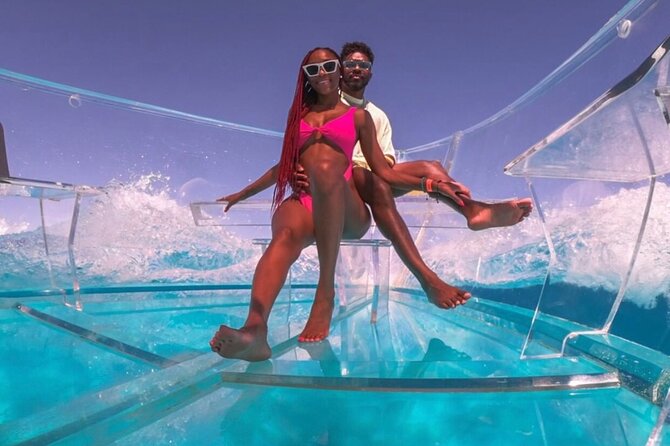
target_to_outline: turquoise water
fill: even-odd
[[[374,325],[369,322],[369,307],[366,303],[336,314],[328,342],[307,346],[296,343],[296,336],[306,319],[311,291],[295,292],[281,295],[271,321],[272,360],[257,364],[226,360],[210,353],[206,343],[217,324],[240,325],[246,313],[246,290],[90,294],[82,313],[43,298],[29,299],[19,308],[2,309],[2,338],[22,341],[2,343],[3,363],[3,405],[0,435],[3,444],[149,444],[408,444],[474,445],[479,444],[524,444],[643,445],[658,416],[659,407],[623,386],[614,368],[580,354],[521,362],[517,356],[525,333],[518,329],[530,320],[530,312],[477,297],[463,309],[437,313],[417,293],[393,292],[389,315]],[[530,353],[541,355],[552,351],[547,347]],[[566,321],[554,320],[554,327],[561,327]]]
[[[252,274],[260,253],[251,239],[268,236],[267,226],[195,227],[187,205],[218,193],[230,169],[251,172],[249,158],[228,156],[228,148],[276,151],[276,139],[257,140],[192,124],[222,122],[190,115],[186,121],[158,122],[155,108],[86,92],[72,96],[71,87],[19,79],[20,90],[5,93],[31,113],[10,115],[12,172],[32,172],[51,141],[68,141],[49,172],[76,171],[75,179],[89,183],[93,171],[117,178],[100,195],[83,199],[75,246],[76,266],[68,259],[67,243],[72,200],[43,202],[48,223],[45,237],[35,226],[40,217],[36,199],[3,196],[0,231],[0,444],[367,445],[670,445],[670,253],[668,249],[670,188],[667,176],[667,106],[649,91],[667,83],[667,64],[638,87],[648,98],[619,98],[594,120],[578,129],[515,174],[540,174],[531,187],[537,212],[518,226],[474,233],[463,228],[462,221],[428,201],[400,209],[426,261],[442,278],[473,293],[472,300],[451,312],[430,306],[417,283],[392,255],[389,313],[372,324],[367,253],[347,251],[347,295],[353,303],[336,311],[328,341],[304,346],[295,340],[307,319],[318,268],[314,249],[308,249],[292,270],[293,289],[281,293],[270,323],[271,360],[256,364],[222,359],[210,352],[207,342],[220,323],[239,327],[245,318]],[[508,107],[487,120],[444,139],[408,150],[408,154],[441,160],[471,184],[487,184],[480,192],[506,195],[499,167],[533,141],[521,137],[527,129],[540,138],[563,120],[557,110],[573,115],[570,85],[606,78],[601,73],[630,72],[629,62],[642,60],[627,33],[666,33],[662,1],[631,1],[563,65]],[[69,106],[58,102],[32,93],[43,90],[69,96]],[[233,213],[235,222],[267,222],[270,218]],[[88,107],[95,103],[120,105],[119,114]],[[169,140],[157,159],[143,155]],[[100,135],[88,135],[96,122],[106,123]],[[569,181],[542,179],[549,173],[565,176]],[[158,116],[183,117],[183,113],[161,110]],[[81,311],[62,304],[80,299]],[[597,62],[597,53],[616,64]],[[49,247],[49,262],[45,261],[45,240]],[[51,118],[41,121],[35,110]],[[666,108],[661,122],[658,105]],[[77,297],[75,275],[82,290]],[[65,119],[55,126],[53,116]]]
[[[566,334],[599,326],[610,309],[617,287],[617,274],[603,274],[604,265],[611,265],[610,244],[600,242],[624,227],[587,225],[602,213],[626,213],[620,202],[633,202],[644,190],[621,190],[619,199],[597,203],[594,210],[558,213],[554,241],[559,260],[549,287],[544,281],[549,255],[544,238],[535,234],[531,223],[514,234],[514,246],[507,231],[490,231],[485,238],[459,229],[431,235],[423,251],[433,267],[450,281],[471,290],[475,298],[454,311],[441,311],[428,304],[415,282],[394,280],[403,273],[393,261],[389,315],[370,324],[370,289],[352,286],[347,295],[362,298],[335,314],[328,341],[312,345],[298,344],[296,338],[307,318],[316,276],[316,256],[309,249],[292,271],[293,291],[281,293],[270,322],[273,359],[257,365],[222,359],[209,351],[208,341],[219,324],[241,326],[246,315],[251,277],[260,249],[249,242],[250,234],[194,226],[189,211],[163,190],[133,184],[96,199],[83,210],[76,250],[83,311],[62,305],[61,287],[71,294],[63,225],[49,227],[53,283],[44,260],[41,231],[23,229],[0,236],[4,268],[0,305],[0,354],[4,359],[0,366],[0,444],[308,444],[563,445],[644,445],[657,422],[668,383],[670,341],[668,333],[668,277],[656,273],[668,260],[664,242],[669,224],[663,211],[650,214],[651,241],[641,248],[640,264],[654,266],[634,280],[608,335],[584,335],[569,341],[563,358],[558,354]],[[445,256],[464,244],[487,257]],[[533,314],[544,285],[543,315],[533,322]],[[368,261],[349,252],[352,272]],[[659,185],[659,200],[670,199],[670,187]],[[588,229],[573,232],[576,219]]]

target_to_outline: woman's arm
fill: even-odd
[[[391,168],[387,162],[377,141],[374,123],[368,112],[362,109],[357,109],[355,116],[355,122],[362,151],[373,172],[393,187],[398,189],[409,190],[420,190],[426,192],[436,192],[451,199],[459,206],[463,206],[463,202],[456,190],[447,183],[443,181],[434,181],[429,178],[420,178],[397,171]]]
[[[251,197],[263,191],[276,183],[278,174],[278,164],[276,164],[268,169],[264,174],[241,190],[237,192],[218,198],[216,201],[226,201],[228,202],[224,210],[226,212],[235,204]]]

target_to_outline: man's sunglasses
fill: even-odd
[[[368,61],[356,60],[347,60],[343,62],[343,67],[349,69],[353,69],[358,68],[362,70],[368,70],[372,67],[372,63]]]
[[[306,75],[310,77],[314,77],[318,75],[322,68],[326,74],[330,74],[336,71],[339,65],[339,60],[333,59],[334,60],[329,60],[319,63],[307,64],[302,67]]]

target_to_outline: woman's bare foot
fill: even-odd
[[[328,337],[330,325],[334,308],[334,290],[322,292],[317,288],[316,295],[310,313],[308,320],[305,327],[298,338],[298,342],[318,342]]]
[[[530,214],[532,210],[532,202],[529,197],[524,199],[515,199],[497,203],[469,202],[470,209],[464,210],[464,214],[467,219],[469,228],[476,231],[490,228],[499,227],[511,226],[520,222]]]
[[[238,330],[229,327],[222,324],[210,342],[211,349],[222,357],[227,358],[241,359],[252,362],[265,360],[271,357],[271,350],[267,342],[267,327],[258,326],[244,327]]]
[[[465,291],[450,285],[440,279],[436,275],[428,279],[422,284],[422,287],[427,296],[429,301],[440,308],[447,309],[454,308],[459,305],[465,304],[467,300],[471,298],[471,294]]]

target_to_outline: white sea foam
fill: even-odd
[[[249,281],[248,269],[241,271],[235,266],[253,256],[248,242],[218,227],[199,227],[195,226],[188,207],[180,205],[171,197],[166,178],[158,174],[141,177],[129,185],[110,184],[104,195],[96,197],[94,202],[87,206],[81,220],[77,245],[77,255],[79,264],[86,267],[87,274],[113,278],[121,282],[146,281]]]
[[[105,194],[84,200],[75,247],[82,285],[165,282],[250,283],[261,249],[251,244],[250,238],[221,227],[199,227],[194,224],[189,208],[172,197],[167,178],[156,174],[143,176],[128,184],[110,184]],[[552,277],[569,284],[618,291],[631,260],[647,195],[647,187],[636,189],[622,189],[617,193],[598,200],[587,207],[555,207],[543,205],[556,256],[552,264]],[[445,279],[456,284],[474,282],[497,287],[508,287],[541,284],[550,261],[550,251],[538,218],[534,216],[516,227],[476,232],[460,229],[426,231],[419,240],[419,248],[429,264]],[[670,231],[670,187],[660,182],[657,186],[643,240],[626,296],[642,306],[653,305],[655,297],[670,291],[670,250],[668,242]],[[4,253],[9,256],[5,264],[18,283],[44,271],[37,267],[44,257],[40,231],[5,236],[0,239]],[[318,265],[314,249],[310,249],[293,268],[294,281],[311,282],[317,279]],[[399,278],[408,274],[395,255],[391,271],[393,284],[403,285]],[[59,253],[65,265],[64,242],[67,231],[62,228],[48,228],[53,238],[61,238]]]
[[[600,288],[617,293],[626,277],[633,258],[647,199],[648,186],[631,189],[622,187],[618,192],[597,200],[589,206],[582,207],[560,206],[552,209],[551,204],[543,204],[546,214],[547,228],[555,252],[554,261],[550,260],[550,249],[536,213],[526,222],[511,228],[500,228],[481,232],[453,231],[447,236],[436,235],[421,249],[425,256],[442,276],[451,281],[472,280],[482,284],[496,286],[514,286],[520,283],[540,285],[550,264],[553,279],[565,283],[594,288]],[[625,296],[642,306],[652,306],[657,295],[670,295],[670,187],[663,183],[657,183],[640,247],[628,284]]]
[[[19,233],[26,231],[30,227],[29,223],[25,222],[13,223],[8,222],[5,218],[0,217],[0,235]]]
[[[629,269],[640,231],[644,207],[647,200],[648,187],[634,189],[623,188],[616,194],[603,198],[593,206],[579,212],[573,211],[556,212],[561,234],[570,234],[572,242],[564,256],[565,276],[566,282],[584,286],[600,285],[608,289],[618,290]],[[670,224],[670,187],[663,183],[657,183],[634,268],[631,275],[626,296],[645,306],[652,305],[657,294],[669,294],[670,288]]]

